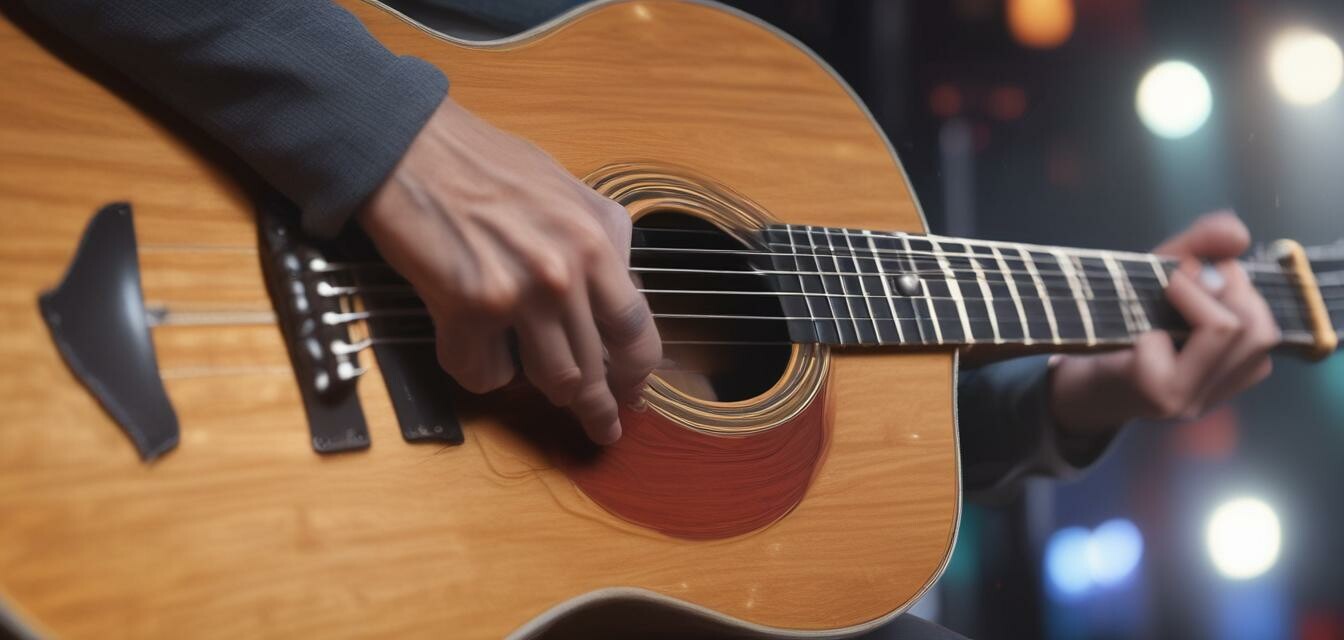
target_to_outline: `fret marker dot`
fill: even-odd
[[[903,296],[913,296],[918,294],[920,290],[920,280],[918,276],[911,274],[903,274],[897,277],[896,284],[898,289]]]

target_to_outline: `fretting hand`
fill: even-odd
[[[1154,252],[1181,259],[1181,267],[1168,278],[1167,299],[1191,326],[1191,334],[1178,352],[1170,335],[1160,331],[1147,332],[1137,339],[1132,349],[1104,354],[1060,356],[1051,377],[1050,403],[1054,416],[1065,433],[1080,435],[1098,434],[1136,418],[1193,418],[1262,380],[1271,373],[1270,351],[1279,341],[1279,330],[1267,305],[1236,260],[1249,246],[1249,232],[1236,216],[1229,212],[1205,215],[1184,232],[1161,245]],[[1201,261],[1209,261],[1221,276],[1221,286],[1212,287],[1200,278]]]
[[[435,326],[437,353],[441,366],[467,390],[482,394],[507,384],[516,374],[506,338],[508,329],[516,330],[523,371],[554,405],[571,408],[592,440],[605,445],[619,438],[618,402],[632,399],[661,357],[661,343],[646,302],[627,275],[631,221],[625,209],[579,182],[536,146],[493,127],[446,98],[412,144],[407,153],[358,218],[387,261],[408,279],[427,305]]]

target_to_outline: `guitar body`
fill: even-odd
[[[35,306],[38,293],[59,280],[91,212],[107,201],[128,200],[134,205],[145,299],[177,303],[269,308],[257,254],[253,204],[238,181],[198,145],[137,107],[141,100],[107,88],[32,38],[35,27],[0,22],[0,219],[0,360],[6,364],[0,394],[0,606],[32,629],[64,636],[382,636],[495,637],[540,632],[581,607],[621,601],[682,611],[722,627],[783,636],[855,632],[902,611],[938,577],[952,548],[960,511],[953,351],[831,350],[818,392],[800,400],[796,418],[819,432],[798,500],[746,530],[717,531],[714,514],[705,514],[706,536],[652,526],[602,500],[518,428],[574,429],[568,418],[521,389],[457,400],[467,442],[457,447],[404,444],[376,369],[357,386],[374,443],[368,450],[331,456],[314,454],[281,333],[275,326],[155,327],[153,337],[161,370],[182,426],[177,449],[148,466],[61,359]],[[375,4],[343,2],[393,51],[426,59],[446,71],[454,99],[494,124],[536,142],[578,177],[631,160],[686,168],[748,198],[778,222],[923,232],[922,218],[898,160],[867,112],[838,77],[800,46],[766,26],[719,6],[659,0],[595,4],[515,39],[474,47],[429,33]],[[637,467],[608,478],[608,492],[639,484]]]

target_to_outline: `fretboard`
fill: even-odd
[[[1152,254],[1081,249],[873,231],[777,224],[764,230],[761,237],[769,256],[769,265],[759,265],[778,291],[792,340],[840,345],[966,345],[1117,346],[1127,344],[1140,334],[1158,328],[1181,336],[1189,328],[1165,298],[1165,289],[1176,262]],[[1243,261],[1251,280],[1267,300],[1288,344],[1311,345],[1312,336],[1299,289],[1276,261]]]

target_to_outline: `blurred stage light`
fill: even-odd
[[[943,119],[949,119],[959,114],[963,106],[963,100],[961,92],[957,87],[949,83],[941,83],[932,89],[929,96],[929,103],[930,111],[936,116]]]
[[[1142,535],[1132,521],[1122,518],[1116,518],[1103,523],[1090,534],[1087,550],[1087,564],[1091,580],[1099,585],[1107,586],[1117,584],[1129,576],[1137,567],[1142,557],[1143,545]]]
[[[1261,500],[1250,498],[1238,498],[1224,503],[1215,510],[1209,519],[1206,529],[1206,541],[1213,564],[1226,577],[1239,580],[1252,578],[1262,574],[1273,566],[1280,551],[1281,535],[1278,518],[1273,509]]]
[[[1068,527],[1055,532],[1048,540],[1045,551],[1045,568],[1050,584],[1058,594],[1068,597],[1078,597],[1087,592],[1093,585],[1089,567],[1089,545],[1091,535],[1087,529],[1080,527]]]
[[[1309,106],[1323,102],[1337,91],[1344,76],[1344,56],[1336,42],[1324,34],[1307,30],[1292,30],[1279,35],[1272,43],[1269,55],[1269,70],[1272,82],[1281,97],[1292,105]]]
[[[1002,85],[994,88],[989,94],[987,102],[987,111],[993,118],[1003,121],[1012,121],[1023,117],[1027,109],[1027,96],[1025,91],[1022,87],[1015,85]]]
[[[1130,576],[1139,565],[1143,550],[1142,536],[1133,522],[1123,518],[1117,518],[1105,522],[1092,531],[1082,527],[1068,527],[1055,532],[1047,542],[1044,555],[1045,572],[1054,593],[1066,599],[1077,599],[1094,588],[1117,585]]]
[[[1145,74],[1139,84],[1136,96],[1136,108],[1142,121],[1148,129],[1158,136],[1171,139],[1183,138],[1197,131],[1208,119],[1212,106],[1212,97],[1208,83],[1203,74],[1191,64],[1176,59],[1157,64]]]
[[[1068,39],[1074,29],[1075,13],[1072,0],[1009,0],[1006,9],[1007,18],[1010,31],[1015,39],[1021,44],[1028,47],[1046,49],[1061,45]]]

